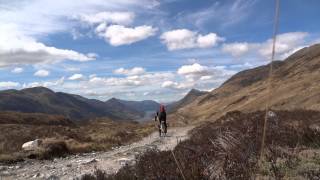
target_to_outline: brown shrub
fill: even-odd
[[[44,154],[45,158],[49,157],[57,151],[75,153],[81,153],[95,151],[105,151],[114,146],[118,146],[136,141],[154,131],[154,128],[148,124],[140,124],[133,122],[117,122],[105,119],[98,119],[74,126],[56,125],[44,125],[40,124],[36,125],[32,124],[0,124],[0,154],[5,154],[14,158],[20,159],[22,157],[30,156],[30,154],[26,154],[21,156],[13,156],[14,153],[19,153],[22,151],[21,147],[25,142],[32,141],[36,139],[51,139],[60,140],[59,147],[56,147],[52,145],[46,150],[35,154],[42,154],[45,152],[52,152],[48,154]],[[39,159],[40,155],[31,154],[31,157]],[[0,155],[0,162],[3,161],[7,162],[7,158],[3,158]],[[63,141],[65,143],[66,147],[60,143]],[[56,150],[49,150],[54,149]]]
[[[205,124],[193,130],[190,139],[181,143],[175,148],[174,152],[184,174],[187,179],[251,179],[256,175],[265,176],[272,179],[282,179],[288,170],[295,172],[295,169],[300,162],[297,158],[295,151],[298,147],[312,148],[320,145],[319,144],[320,135],[315,128],[309,128],[320,124],[320,112],[298,110],[293,112],[283,111],[277,111],[270,115],[268,119],[266,138],[266,150],[265,167],[266,173],[257,168],[258,156],[260,152],[263,123],[265,112],[246,113],[236,112],[229,113],[215,122]],[[106,176],[102,179],[182,179],[180,172],[173,158],[171,152],[162,152],[150,151],[140,157],[134,166],[127,166],[123,168],[115,175]],[[303,173],[312,175],[317,174],[310,171]]]
[[[63,157],[69,154],[70,152],[65,141],[61,140],[53,139],[44,139],[40,145],[38,149],[32,151],[26,152],[26,153],[29,158],[46,159],[52,159],[56,157]]]

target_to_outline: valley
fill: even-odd
[[[249,179],[254,176],[260,178],[315,179],[320,176],[319,146],[320,76],[320,44],[300,49],[283,61],[277,61],[273,63],[272,85],[270,101],[271,108],[267,115],[268,120],[266,134],[265,158],[262,163],[259,156],[261,144],[265,104],[267,100],[267,83],[270,64],[242,71],[233,76],[219,87],[209,92],[192,89],[180,100],[167,105],[168,114],[169,132],[167,137],[158,137],[157,129],[153,117],[160,104],[154,101],[126,101],[113,98],[105,102],[65,93],[54,92],[47,88],[39,87],[20,90],[6,90],[0,92],[0,141],[1,177],[21,179],[30,178],[42,179],[53,178],[70,179],[74,178],[85,179],[125,179],[135,178],[142,179],[146,177],[150,179],[183,178],[181,172],[190,179]],[[39,138],[43,141],[38,150],[26,152],[21,149],[22,144]],[[171,159],[174,151],[178,159]]]

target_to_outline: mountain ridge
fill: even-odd
[[[202,91],[195,89],[191,89],[183,98],[175,102],[168,104],[167,107],[168,113],[172,113],[177,111],[180,108],[190,103],[198,97],[204,95],[208,93],[209,92],[203,91]]]
[[[267,90],[269,70],[270,64],[265,65],[239,72],[230,78],[219,87],[214,90],[196,98],[192,102],[181,107],[174,113],[170,115],[179,122],[189,123],[205,121],[209,119],[216,119],[231,111],[238,111],[250,112],[260,110],[264,110],[267,101],[270,100],[271,108],[278,110],[291,110],[295,109],[320,110],[320,88],[318,85],[320,82],[320,44],[316,44],[299,50],[284,60],[273,62],[273,71],[271,84],[272,86],[271,98],[268,100]],[[191,119],[193,121],[185,122],[185,119]]]
[[[122,103],[123,100],[120,100],[113,98],[105,102],[99,100],[86,98],[79,95],[65,93],[63,92],[54,92],[53,90],[43,87],[34,87],[20,90],[11,89],[0,91],[0,111],[9,111],[25,113],[41,113],[55,115],[62,115],[75,121],[81,121],[101,117],[105,117],[116,120],[133,120],[138,119],[143,117],[145,113],[143,110],[135,109]],[[131,101],[132,104],[135,103],[139,104],[140,102]]]

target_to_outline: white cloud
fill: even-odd
[[[178,29],[180,30],[175,30],[163,33],[160,38],[161,38],[164,44],[166,44],[167,48],[170,50],[176,50],[183,49],[192,48],[195,46],[196,38],[196,33],[186,29]]]
[[[305,43],[305,39],[308,35],[308,33],[304,32],[290,32],[288,33],[284,33],[277,36],[276,49],[276,51],[277,55],[281,55],[280,56],[291,51],[292,51],[298,47],[303,45]],[[272,39],[270,39],[265,42],[266,43],[261,44],[259,48],[259,52],[262,56],[267,57],[271,57],[272,47]]]
[[[184,90],[193,88],[196,84],[195,82],[182,81],[182,82],[166,81],[162,83],[161,87],[164,88],[179,90]]]
[[[179,23],[184,24],[193,24],[199,28],[203,28],[210,24],[214,24],[216,29],[222,29],[229,28],[240,23],[242,21],[247,19],[251,17],[250,15],[254,10],[253,6],[256,4],[257,0],[235,0],[231,1],[215,1],[209,6],[205,8],[201,8],[197,10],[191,11],[193,12],[188,11],[180,13],[177,17]]]
[[[40,86],[50,88],[54,88],[62,86],[64,83],[65,78],[63,77],[62,77],[59,79],[51,81],[39,82],[24,83],[22,86],[23,88],[38,87]]]
[[[208,69],[210,69],[206,66],[203,66],[197,63],[195,63],[191,65],[185,65],[179,68],[178,70],[178,74],[183,75],[203,75],[208,73]]]
[[[163,33],[160,37],[161,41],[162,40],[163,44],[165,44],[170,51],[177,50],[195,48],[208,48],[216,46],[218,43],[224,41],[224,38],[220,37],[216,34],[214,33],[210,33],[206,35],[202,35],[187,29],[176,29],[178,30],[174,30]]]
[[[105,31],[107,27],[107,24],[106,23],[102,23],[100,24],[95,28],[95,32],[100,36],[103,36],[103,34]]]
[[[72,72],[80,71],[81,69],[82,68],[74,67],[65,67],[65,71]]]
[[[237,57],[241,56],[245,54],[250,50],[249,48],[249,44],[245,42],[243,43],[239,43],[238,42],[234,43],[224,44],[222,48],[222,51],[226,53],[230,53],[232,56]]]
[[[81,74],[75,74],[71,76],[67,79],[72,80],[83,80],[84,78],[85,77]]]
[[[18,67],[14,68],[11,72],[17,74],[21,73],[25,70],[24,69],[20,67]]]
[[[229,70],[222,66],[208,66],[195,63],[193,64],[182,66],[173,72],[148,72],[142,67],[138,67],[130,69],[118,69],[119,73],[125,75],[124,77],[100,76],[94,74],[82,79],[83,74],[75,75],[68,77],[68,81],[65,81],[64,77],[56,80],[43,81],[27,83],[23,84],[22,88],[31,87],[42,86],[50,88],[56,91],[60,91],[89,96],[93,98],[105,99],[110,97],[135,98],[142,98],[145,96],[152,98],[166,100],[166,101],[173,100],[180,98],[180,94],[192,88],[203,89],[211,89],[218,86],[225,80],[231,76],[234,72]],[[136,95],[135,97],[131,97],[133,91]],[[74,81],[80,79],[81,78],[81,81]]]
[[[199,79],[202,80],[209,80],[213,78],[213,76],[211,76],[205,75],[207,76],[203,76]]]
[[[170,81],[166,81],[162,83],[161,87],[166,88],[174,88],[179,85],[178,84],[177,82]]]
[[[221,37],[220,38],[217,34],[213,33],[211,33],[206,35],[202,36],[204,35],[199,35],[197,41],[198,46],[201,48],[209,48],[214,46],[218,44],[218,42],[224,41],[225,39]]]
[[[243,63],[245,64],[235,64],[230,66],[230,68],[238,69],[243,70],[241,69],[246,69],[254,67],[254,65],[248,62]]]
[[[130,12],[138,10],[145,11],[158,5],[157,0],[108,0],[108,3],[104,0],[83,0],[80,2],[72,0],[67,1],[63,0],[58,0],[54,1],[50,0],[43,0],[21,1],[13,0],[15,1],[1,1],[1,7],[7,7],[0,9],[1,14],[0,19],[1,25],[9,23],[17,24],[17,28],[22,34],[30,36],[37,35],[46,35],[58,32],[69,31],[79,24],[70,23],[73,17],[77,17],[86,14],[93,15],[102,12]],[[117,18],[111,18],[114,22]]]
[[[135,14],[132,12],[110,12],[105,11],[94,14],[82,14],[75,18],[79,19],[81,21],[91,24],[98,24],[105,23],[110,24],[108,23],[115,24],[120,24],[127,25],[132,23],[135,17]]]
[[[98,74],[93,74],[89,75],[89,77],[90,79],[98,76],[96,75]]]
[[[64,49],[60,49],[53,47],[47,46],[44,44],[36,41],[34,38],[26,36],[17,32],[13,26],[8,26],[6,24],[0,27],[0,66],[24,65],[28,64],[51,63],[55,63],[63,60],[86,61],[94,60],[95,59],[91,54],[87,55],[70,50]]]
[[[116,74],[125,75],[129,75],[131,76],[136,75],[140,75],[145,73],[146,72],[144,68],[140,67],[135,67],[131,69],[128,69],[121,68],[114,70],[115,75]]]
[[[20,83],[16,82],[9,81],[5,82],[0,82],[0,89],[5,89],[16,88],[20,86]]]
[[[256,56],[259,56],[265,59],[270,59],[272,51],[272,39],[269,39],[264,42],[260,43],[251,43],[245,42],[227,43],[223,45],[222,50],[223,52],[231,54],[233,56],[238,57],[250,54],[252,54]],[[308,37],[308,33],[304,32],[289,32],[287,33],[280,34],[277,36],[276,47],[276,56],[277,60],[279,58],[283,59],[287,57],[292,54],[292,53],[305,46],[306,46],[306,37]]]
[[[213,75],[216,71],[215,69],[212,69],[212,67],[204,66],[197,63],[195,63],[191,65],[184,65],[179,68],[177,72],[180,75],[184,76],[184,77],[187,81],[191,83],[191,82],[195,82],[201,80],[202,77],[205,76]],[[192,86],[195,84],[191,84],[188,86]],[[204,80],[203,78],[202,80]]]
[[[219,85],[225,80],[237,72],[231,70],[227,70],[226,67],[222,66],[207,66],[201,65],[197,63],[193,63],[195,64],[181,66],[177,71],[177,75],[181,75],[179,76],[183,78],[174,77],[176,78],[174,80],[170,80],[164,81],[161,85],[162,88],[172,89],[181,91],[183,90],[187,90],[192,88],[203,89],[201,90],[207,89],[211,89],[218,86]]]
[[[57,47],[51,47],[39,41],[44,37],[57,33],[66,32],[70,32],[76,38],[82,35],[72,30],[80,26],[78,22],[72,21],[74,17],[81,17],[81,15],[89,15],[83,17],[86,21],[95,22],[100,20],[117,23],[130,23],[134,15],[129,12],[134,12],[135,10],[144,11],[150,10],[159,4],[157,0],[108,0],[108,3],[104,0],[84,0],[80,3],[73,1],[58,0],[54,1],[48,0],[16,1],[1,1],[0,15],[0,67],[6,66],[45,63],[54,63],[63,60],[68,60],[83,61],[94,60],[94,58],[79,52],[67,49],[61,49]]]
[[[149,37],[154,36],[157,30],[158,29],[151,27],[153,26],[138,26],[133,28],[129,28],[121,25],[112,25],[108,27],[107,28],[104,34],[102,34],[106,41],[107,41],[113,46],[129,45],[136,42],[143,40]]]
[[[162,81],[170,80],[170,79],[174,78],[174,74],[170,73],[162,72],[158,72],[160,73],[150,73],[133,75],[129,75],[126,77],[100,77],[96,76],[91,78],[87,84],[91,87],[95,87],[114,86],[124,88],[136,87],[149,86],[154,85],[154,81],[155,83],[156,81],[160,83],[159,86],[160,86]]]
[[[41,77],[45,77],[49,76],[50,72],[46,70],[39,70],[35,72],[34,75],[35,76]]]

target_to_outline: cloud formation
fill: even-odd
[[[191,65],[185,65],[179,68],[178,70],[178,74],[183,75],[204,75],[208,73],[208,69],[210,69],[206,66],[203,66],[197,63],[195,63]]]
[[[17,68],[14,68],[11,72],[15,74],[19,74],[23,72],[24,70],[24,69],[20,67],[15,67]]]
[[[67,1],[36,0],[26,3],[23,1],[1,1],[1,6],[6,8],[0,8],[1,17],[0,15],[0,67],[19,65],[24,65],[44,63],[54,63],[66,60],[80,61],[81,62],[94,60],[95,57],[69,49],[62,49],[58,47],[49,46],[39,40],[52,34],[64,32],[73,32],[80,24],[73,22],[75,17],[82,22],[93,24],[98,24],[101,22],[121,24],[130,24],[133,20],[135,15],[131,12],[137,9],[141,10],[149,9],[159,5],[158,0],[108,0],[108,4],[103,0],[84,0],[80,3],[76,3],[72,1]],[[147,34],[137,35],[126,37],[123,35],[118,40],[111,35],[113,44],[129,44],[144,38]],[[149,31],[144,33],[150,34]],[[148,31],[148,29],[142,29]]]
[[[227,43],[223,45],[222,50],[224,52],[230,54],[235,57],[239,57],[251,54],[257,55],[265,59],[267,59],[271,57],[272,47],[272,39],[269,39],[264,42],[258,43],[239,42],[231,43]],[[277,37],[276,48],[276,58],[284,59],[299,49],[300,49],[305,46],[306,46],[306,38],[308,37],[308,33],[304,32],[290,32],[281,34],[280,33]]]
[[[51,47],[37,41],[36,39],[20,34],[11,26],[4,25],[0,27],[0,67],[10,66],[17,65],[39,64],[41,63],[50,64],[65,60],[82,61],[80,62],[95,60],[95,57],[91,54],[86,55],[72,50],[55,48],[56,47]]]
[[[147,71],[144,68],[140,67],[135,67],[131,69],[120,68],[113,71],[116,74],[131,76],[136,75],[140,75],[145,73]]]
[[[127,27],[120,25],[112,25],[108,27],[107,27],[105,32],[104,33],[100,33],[100,36],[103,36],[108,43],[113,46],[129,45],[136,42],[143,40],[149,37],[154,36],[157,31],[157,28],[153,28],[152,26],[145,26],[147,25],[134,27],[133,28]]]
[[[0,89],[5,89],[16,88],[20,86],[20,83],[16,82],[8,81],[4,81],[6,82],[0,82]]]
[[[81,74],[75,74],[71,76],[67,79],[71,80],[75,80],[75,81],[79,80],[83,80],[84,78],[85,77]]]
[[[245,54],[250,50],[249,48],[249,44],[247,42],[239,43],[238,42],[234,43],[224,44],[222,48],[222,51],[226,53],[230,53],[232,56],[237,57],[241,56]]]
[[[41,70],[36,71],[34,74],[34,76],[42,77],[46,77],[49,76],[50,72],[46,70],[41,69]]]
[[[78,19],[83,22],[91,24],[99,24],[103,23],[112,24],[120,24],[127,25],[132,23],[135,17],[135,14],[132,12],[111,12],[104,11],[94,14],[83,14],[76,17],[74,18]]]
[[[162,43],[166,45],[168,50],[172,51],[177,50],[195,48],[210,48],[215,46],[220,42],[224,41],[225,39],[221,37],[214,33],[210,33],[206,35],[202,35],[196,32],[186,29],[176,29],[178,30],[174,30],[163,33],[160,37],[162,41]]]
[[[27,83],[23,83],[22,88],[23,88],[39,87],[39,86],[43,87],[58,89],[64,84],[65,80],[65,79],[66,78],[62,77],[56,80],[47,81],[41,82],[35,82]]]
[[[198,88],[203,90],[206,89],[211,89],[234,74],[235,74],[235,71],[228,70],[223,66],[206,66],[196,63],[193,64],[181,66],[177,71],[177,75],[183,76],[182,77],[182,79],[177,78],[176,77],[174,81],[170,80],[163,82],[161,86],[164,88],[185,90],[193,88]]]

